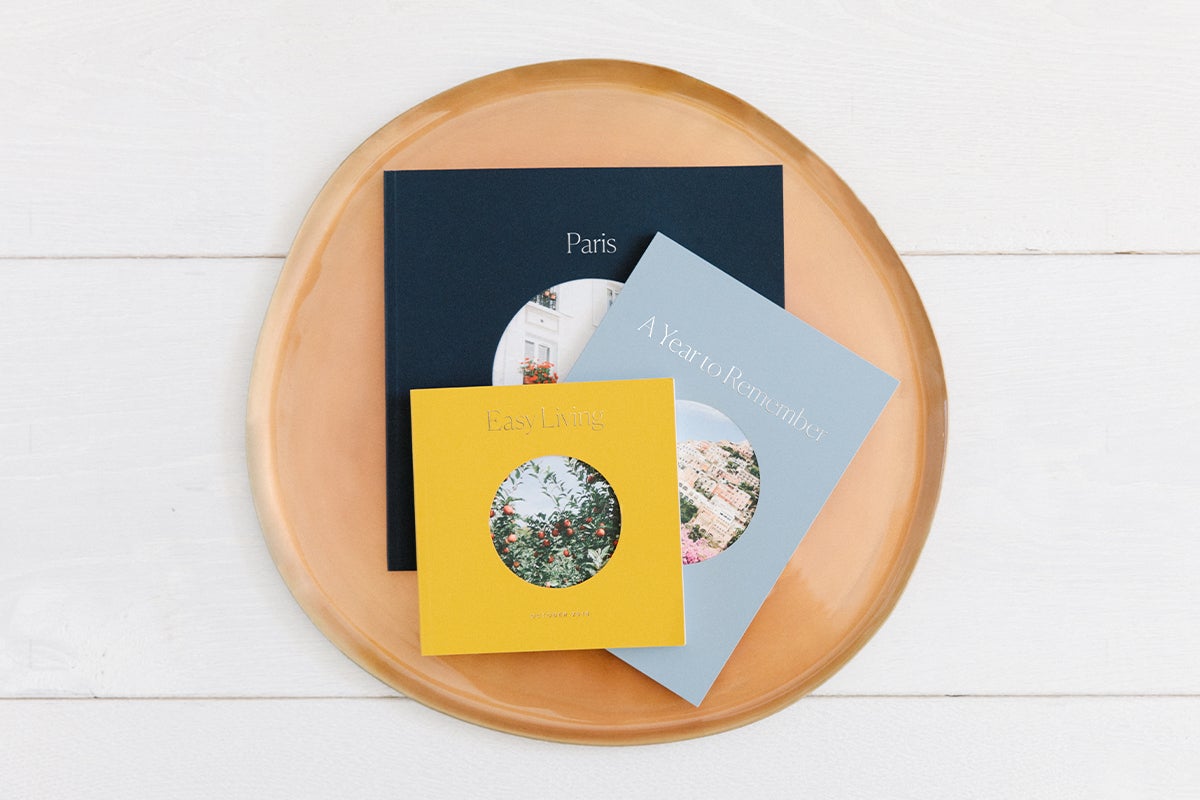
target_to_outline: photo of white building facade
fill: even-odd
[[[623,286],[621,282],[598,279],[581,279],[547,288],[524,304],[509,323],[498,345],[493,366],[493,385],[516,385],[525,382],[521,364],[526,360],[538,363],[551,363],[560,380],[567,375]]]

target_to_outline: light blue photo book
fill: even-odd
[[[694,705],[700,705],[760,607],[898,385],[898,381],[659,232],[653,240],[569,374],[570,381],[671,377],[676,385],[678,457],[687,644],[681,647],[626,648],[612,653]]]

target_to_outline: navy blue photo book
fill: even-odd
[[[781,307],[784,300],[782,170],[781,166],[406,170],[385,172],[385,307],[387,442],[387,569],[408,570],[417,568],[413,518],[410,389],[545,382],[563,378],[657,231],[712,262],[725,266],[733,277]]]

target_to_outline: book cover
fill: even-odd
[[[729,167],[494,169],[392,171],[385,174],[385,303],[387,422],[387,559],[389,569],[414,569],[409,402],[410,389],[517,383],[563,377],[657,230],[734,268],[736,277],[776,303],[783,303],[782,179],[780,166]]]
[[[690,702],[699,705],[899,382],[661,233],[647,249],[620,296],[574,366],[571,379],[673,377],[677,396],[677,474],[685,593],[688,605],[687,644],[684,648],[614,649],[613,653]]]
[[[419,390],[412,391],[413,452],[421,651],[424,655],[682,645],[685,636],[675,463],[674,394],[671,379]]]

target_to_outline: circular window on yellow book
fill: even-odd
[[[500,483],[490,508],[490,534],[497,553],[505,565],[522,580],[538,586],[561,588],[576,585],[593,577],[607,564],[618,544],[620,533],[620,506],[612,487],[600,472],[582,460],[569,456],[549,455],[533,459],[518,466]]]

